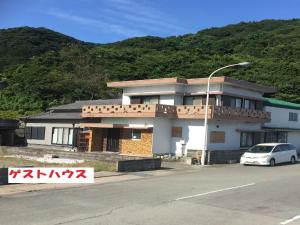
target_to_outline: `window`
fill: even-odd
[[[202,103],[202,97],[200,96],[184,96],[183,100],[183,104],[186,105],[201,105]]]
[[[235,108],[241,108],[242,106],[242,99],[240,98],[235,98],[231,97],[230,100],[230,107]]]
[[[250,101],[247,99],[245,99],[244,102],[244,107],[242,108],[249,109],[250,107]]]
[[[182,136],[182,127],[172,127],[172,137],[177,137],[181,138]]]
[[[52,133],[52,144],[63,145],[72,145],[73,141],[73,128],[53,128]]]
[[[276,131],[272,132],[266,132],[265,137],[265,142],[268,143],[285,143],[287,142],[288,134],[287,132],[281,131]]]
[[[146,97],[142,97],[142,104],[159,104],[159,96],[144,96]]]
[[[298,121],[298,113],[294,113],[290,112],[289,115],[289,121]]]
[[[256,104],[254,100],[250,100],[249,109],[255,109],[255,106]]]
[[[137,130],[135,129],[133,130],[132,131],[132,137],[130,137],[134,140],[142,139],[141,138],[141,130]]]
[[[241,141],[240,146],[243,147],[250,147],[254,145],[254,133],[252,132],[241,132],[241,139],[240,139]]]
[[[28,140],[29,139],[44,140],[45,138],[45,127],[26,127],[25,132],[25,136]]]

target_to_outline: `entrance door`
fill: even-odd
[[[115,129],[108,129],[107,142],[107,151],[115,152],[119,152],[119,143],[120,131],[121,130],[113,128]]]

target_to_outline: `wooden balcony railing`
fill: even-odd
[[[92,118],[99,117],[97,118],[105,117],[146,118],[163,117],[183,119],[204,119],[205,115],[205,105],[183,105],[175,106],[171,105],[151,104],[133,104],[131,105],[94,105],[84,106],[82,110],[82,117],[86,118],[88,117]],[[271,116],[269,112],[259,111],[260,110],[245,109],[235,108],[220,106],[215,106],[209,105],[208,112],[208,119],[227,120],[238,120],[248,122],[266,122],[270,121]]]

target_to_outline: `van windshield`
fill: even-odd
[[[254,153],[267,153],[271,152],[274,146],[254,146],[250,148],[247,152]]]

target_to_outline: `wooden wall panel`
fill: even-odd
[[[219,131],[211,131],[210,134],[210,143],[225,143],[225,132]]]

